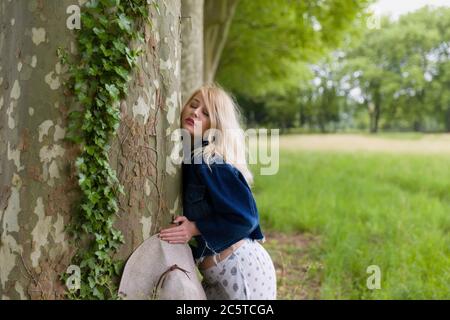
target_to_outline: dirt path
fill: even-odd
[[[263,245],[269,253],[274,263],[277,275],[277,300],[292,300],[319,299],[320,289],[320,275],[322,271],[322,266],[317,260],[312,253],[313,247],[318,244],[319,238],[309,234],[287,234],[270,231],[265,232],[266,241]]]
[[[280,148],[290,150],[325,150],[348,151],[367,151],[382,152],[405,153],[413,153],[430,154],[435,153],[446,154],[450,154],[450,134],[436,134],[424,135],[423,137],[415,139],[402,139],[375,137],[352,134],[328,134],[326,135],[290,135],[280,136]]]

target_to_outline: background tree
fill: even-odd
[[[242,0],[205,0],[204,9],[204,81],[208,83],[212,82],[215,79],[217,70],[222,57],[223,50],[228,38],[229,33],[238,3]]]
[[[345,49],[335,51],[326,58],[310,65],[311,77],[314,81],[299,85],[301,98],[300,111],[300,123],[314,129],[317,125],[322,128],[336,124],[338,128],[368,129],[373,133],[383,130],[396,130],[431,131],[448,130],[448,96],[446,88],[448,84],[449,36],[446,28],[449,24],[450,10],[446,8],[431,9],[427,7],[403,16],[396,22],[387,17],[381,18],[380,28],[364,28],[362,34],[346,39]],[[327,90],[331,85],[333,90]]]
[[[331,48],[335,48],[347,34],[354,32],[364,19],[364,10],[368,5],[370,1],[331,0],[321,1],[305,1],[263,0],[259,1],[241,0],[238,4],[218,69],[217,80],[226,87],[234,92],[252,97],[260,96],[270,92],[284,93],[291,88],[297,88],[299,83],[308,74],[306,63],[317,62],[319,58]]]
[[[181,0],[181,7],[181,67],[182,89],[182,99],[183,104],[185,101],[193,91],[202,85],[204,81],[204,62],[203,58],[204,54],[204,42],[203,38],[204,34],[204,0]]]
[[[343,61],[345,69],[354,89],[360,90],[359,98],[366,107],[370,118],[370,131],[375,133],[379,130],[381,120],[386,128],[409,129],[417,131],[424,130],[424,123],[426,119],[436,118],[435,100],[433,96],[439,86],[436,82],[439,78],[440,63],[445,63],[446,59],[443,48],[448,40],[445,35],[437,26],[436,22],[444,11],[449,13],[448,9],[432,10],[426,7],[415,12],[403,16],[397,21],[391,21],[386,17],[382,20],[380,29],[367,30],[362,40],[354,49],[346,51],[346,57]]]

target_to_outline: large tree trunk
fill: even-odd
[[[74,32],[66,28],[67,8],[78,1],[56,0],[40,1],[17,0],[0,2],[0,118],[0,149],[3,153],[0,166],[0,299],[48,299],[61,298],[66,288],[57,278],[66,269],[74,252],[63,229],[70,221],[81,194],[75,176],[74,161],[79,152],[77,145],[63,141],[67,125],[67,113],[72,107],[70,98],[65,96],[62,79],[65,69],[58,61],[56,50],[59,46],[70,48],[72,53],[77,53],[74,44]],[[180,5],[178,0],[158,1],[161,15],[151,6],[152,31],[147,25],[145,50],[134,78],[131,82],[127,99],[121,103],[122,117],[117,138],[110,153],[111,164],[117,169],[117,175],[124,186],[126,196],[120,198],[120,217],[116,223],[125,235],[125,243],[118,254],[118,258],[125,258],[146,238],[153,234],[180,210],[180,170],[167,157],[172,147],[170,132],[179,125],[178,118],[181,101],[180,82],[180,55],[179,34]]]
[[[203,62],[203,22],[204,0],[182,0],[181,5],[181,12],[182,16],[181,31],[182,46],[181,51],[181,65],[182,87],[182,99],[183,103],[187,102],[186,100],[191,94],[195,90],[203,84],[203,71],[204,67]]]
[[[226,42],[230,26],[239,0],[205,0],[204,19],[204,80],[209,83],[213,81],[218,67],[222,52]]]

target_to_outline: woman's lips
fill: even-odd
[[[186,123],[193,126],[194,125],[194,121],[190,118],[189,118],[185,120]]]

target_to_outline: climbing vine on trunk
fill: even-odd
[[[121,273],[123,262],[114,260],[113,255],[124,241],[123,234],[112,226],[118,213],[118,193],[125,193],[109,163],[108,152],[110,148],[110,142],[115,135],[120,123],[120,101],[126,97],[128,83],[142,49],[132,49],[132,43],[143,43],[143,25],[150,22],[149,15],[149,0],[89,0],[81,9],[81,30],[75,30],[78,54],[70,59],[67,50],[59,48],[58,53],[59,57],[69,68],[69,78],[66,85],[80,107],[70,112],[67,139],[81,146],[81,154],[76,160],[76,173],[82,193],[81,204],[67,230],[72,234],[77,250],[72,262],[80,268],[80,287],[68,291],[68,297],[74,299],[117,299],[117,280]],[[64,281],[70,275],[64,274],[60,276]],[[159,13],[156,2],[150,2],[156,8]]]

